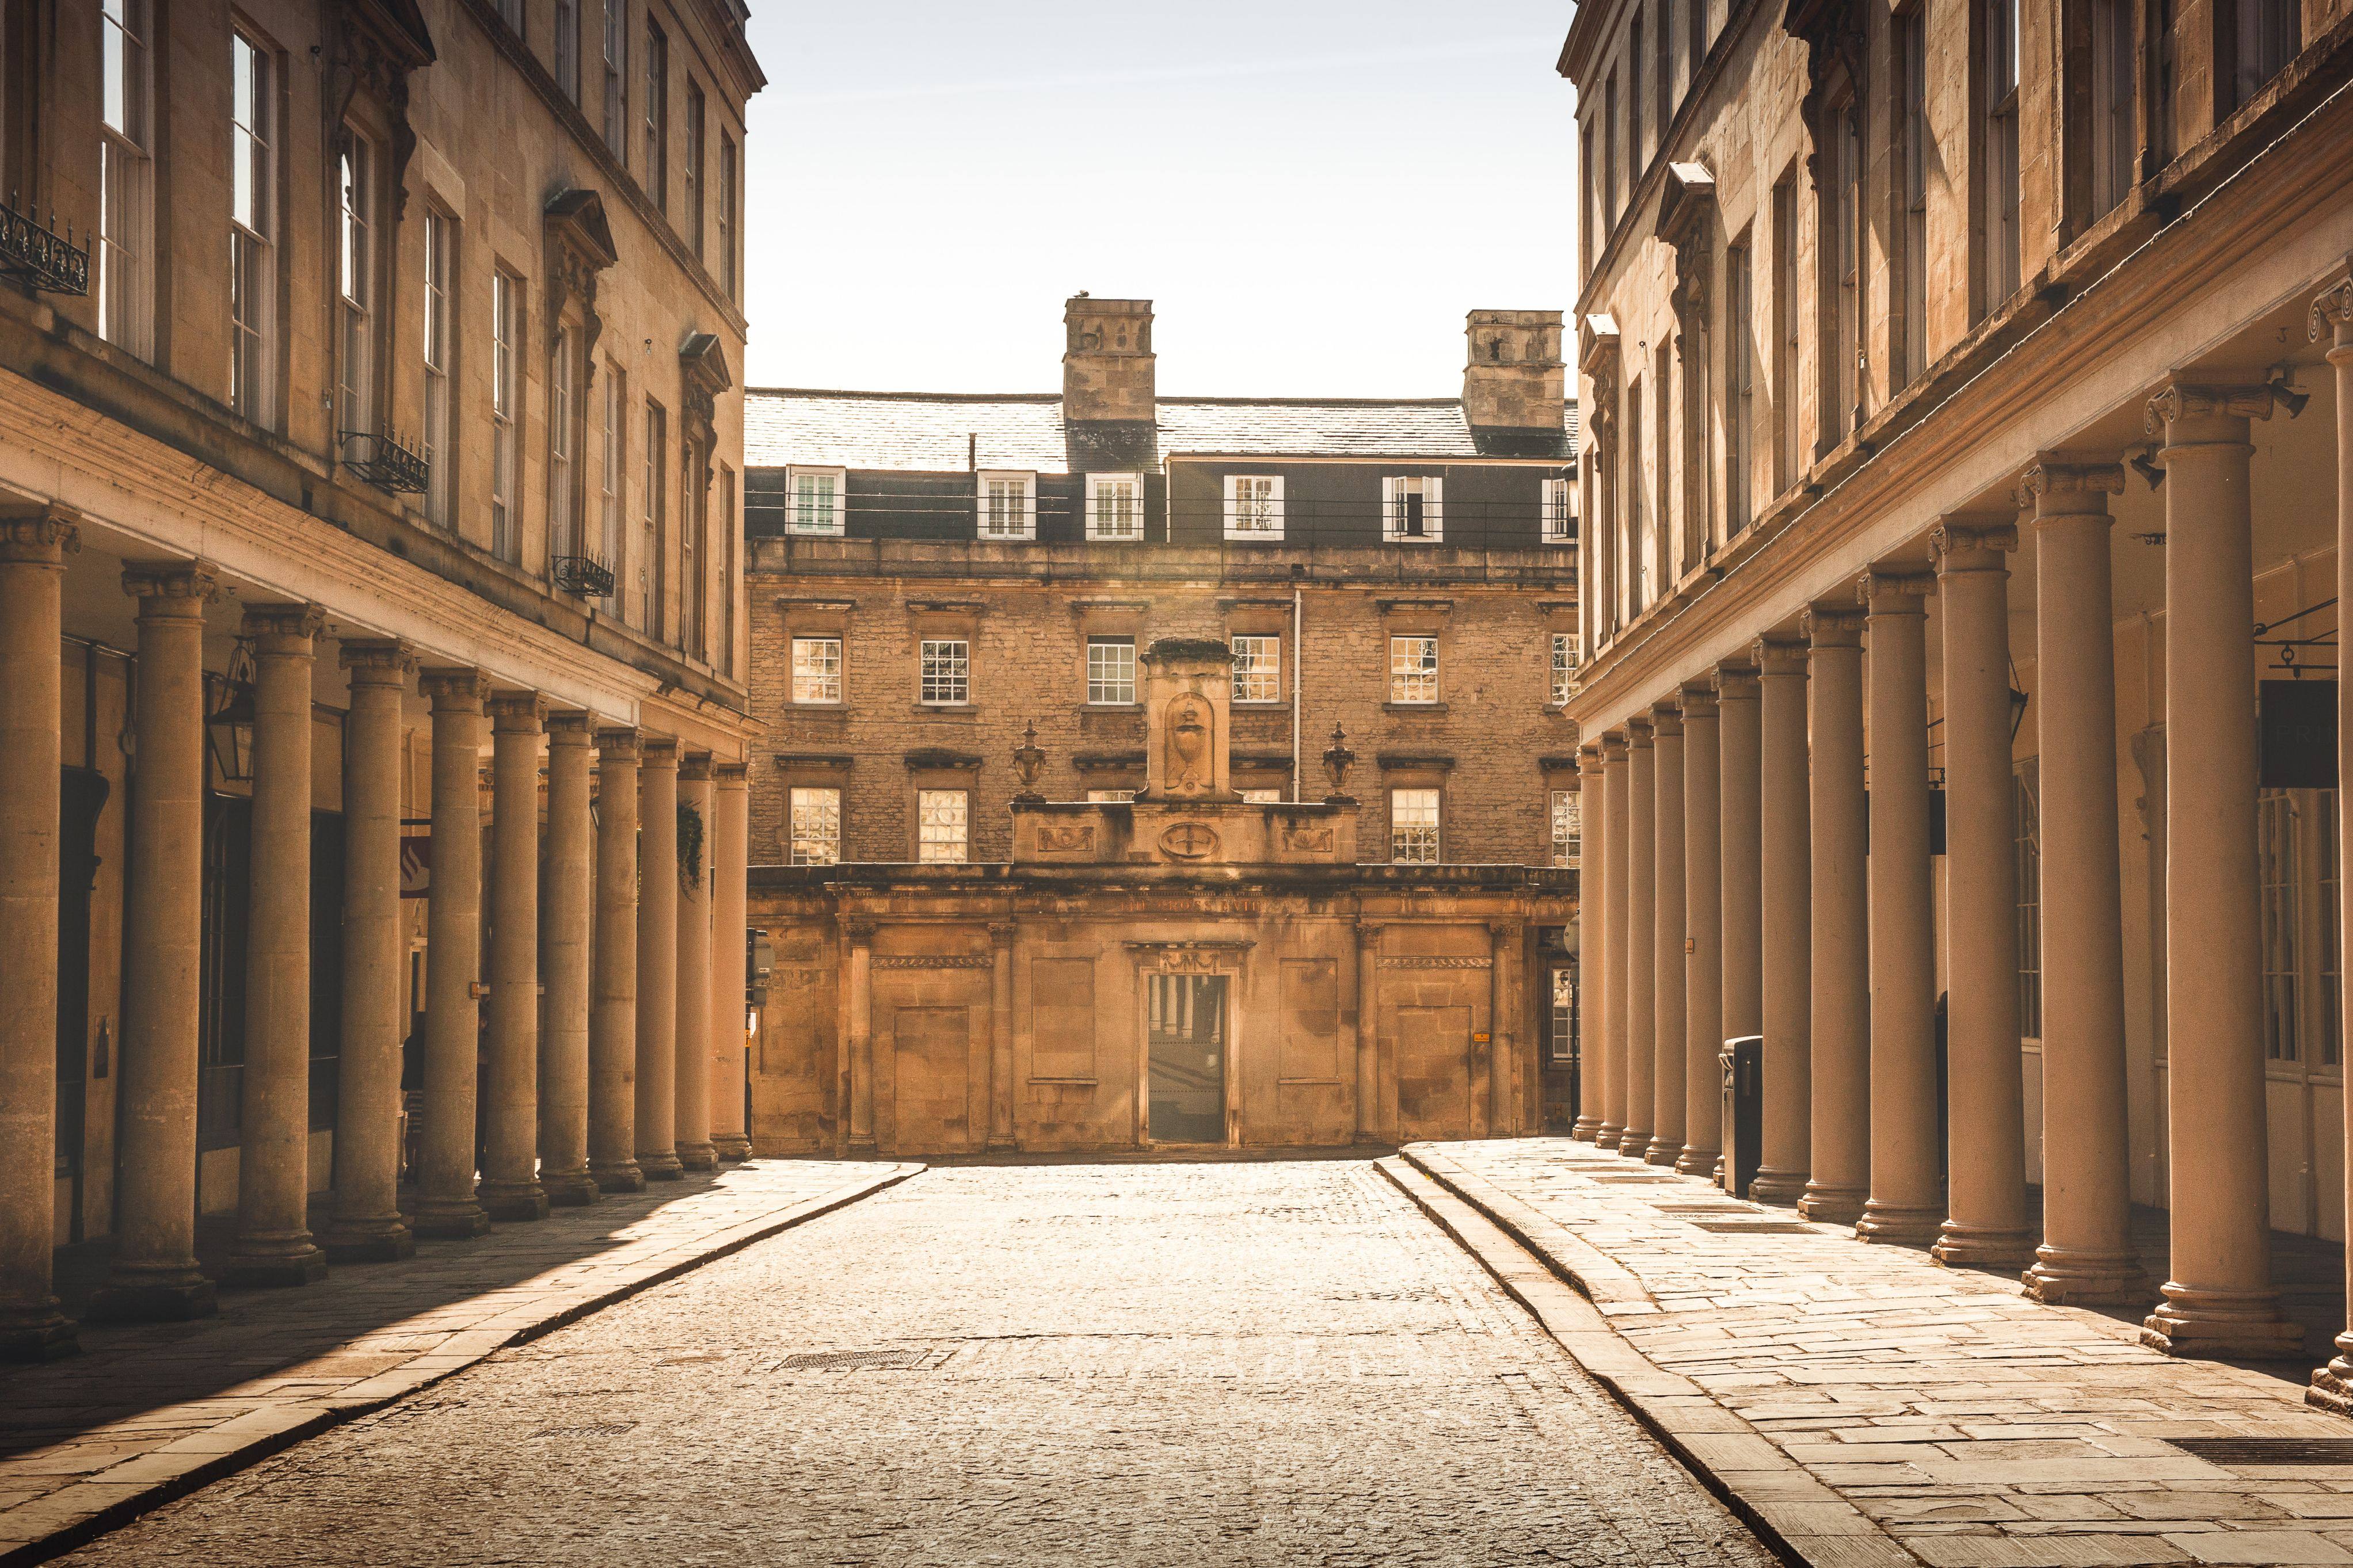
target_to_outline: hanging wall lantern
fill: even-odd
[[[248,640],[240,637],[236,642],[227,672],[214,680],[215,699],[206,721],[208,742],[218,774],[227,782],[250,782],[252,778],[252,753],[256,708],[255,666]]]

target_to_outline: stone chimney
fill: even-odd
[[[1559,431],[1564,422],[1566,388],[1561,313],[1556,310],[1473,310],[1467,314],[1468,357],[1461,398],[1467,421],[1472,427]]]
[[[1153,421],[1156,416],[1155,358],[1151,349],[1152,303],[1148,300],[1095,299],[1082,293],[1066,301],[1066,346],[1062,398],[1064,418],[1072,421]]]

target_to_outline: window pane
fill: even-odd
[[[918,791],[919,860],[925,863],[961,863],[968,858],[967,823],[969,795],[963,790],[923,790]]]
[[[1439,790],[1423,788],[1391,790],[1391,859],[1399,862],[1437,862],[1440,858],[1439,823]]]
[[[794,788],[790,793],[791,863],[797,865],[833,865],[839,861],[841,827],[839,790],[836,788]]]
[[[969,647],[965,639],[926,639],[921,643],[920,699],[923,702],[960,704],[968,701]]]
[[[1279,637],[1263,635],[1235,636],[1231,640],[1234,656],[1232,701],[1271,703],[1282,700]]]
[[[792,641],[792,700],[797,703],[839,703],[841,700],[841,640],[837,637],[796,638]]]
[[[1438,700],[1438,638],[1433,636],[1398,636],[1390,637],[1390,701],[1400,703],[1430,703]]]
[[[1096,704],[1112,703],[1126,704],[1134,702],[1134,648],[1131,639],[1099,639],[1091,641],[1088,649],[1088,702]]]

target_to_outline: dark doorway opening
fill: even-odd
[[[1221,1143],[1225,1141],[1226,976],[1155,974],[1148,977],[1149,1132],[1155,1142]]]

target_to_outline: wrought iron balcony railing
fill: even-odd
[[[616,581],[613,570],[595,557],[587,555],[556,556],[553,563],[553,577],[558,590],[584,598],[609,597],[614,591]]]
[[[428,488],[429,466],[424,456],[402,441],[397,434],[346,430],[339,433],[343,466],[364,480],[389,493],[424,494]]]
[[[62,237],[57,230],[54,212],[45,226],[31,214],[20,211],[13,191],[5,205],[0,205],[0,273],[39,291],[79,296],[88,293],[90,265],[89,248],[72,244],[70,225]]]

